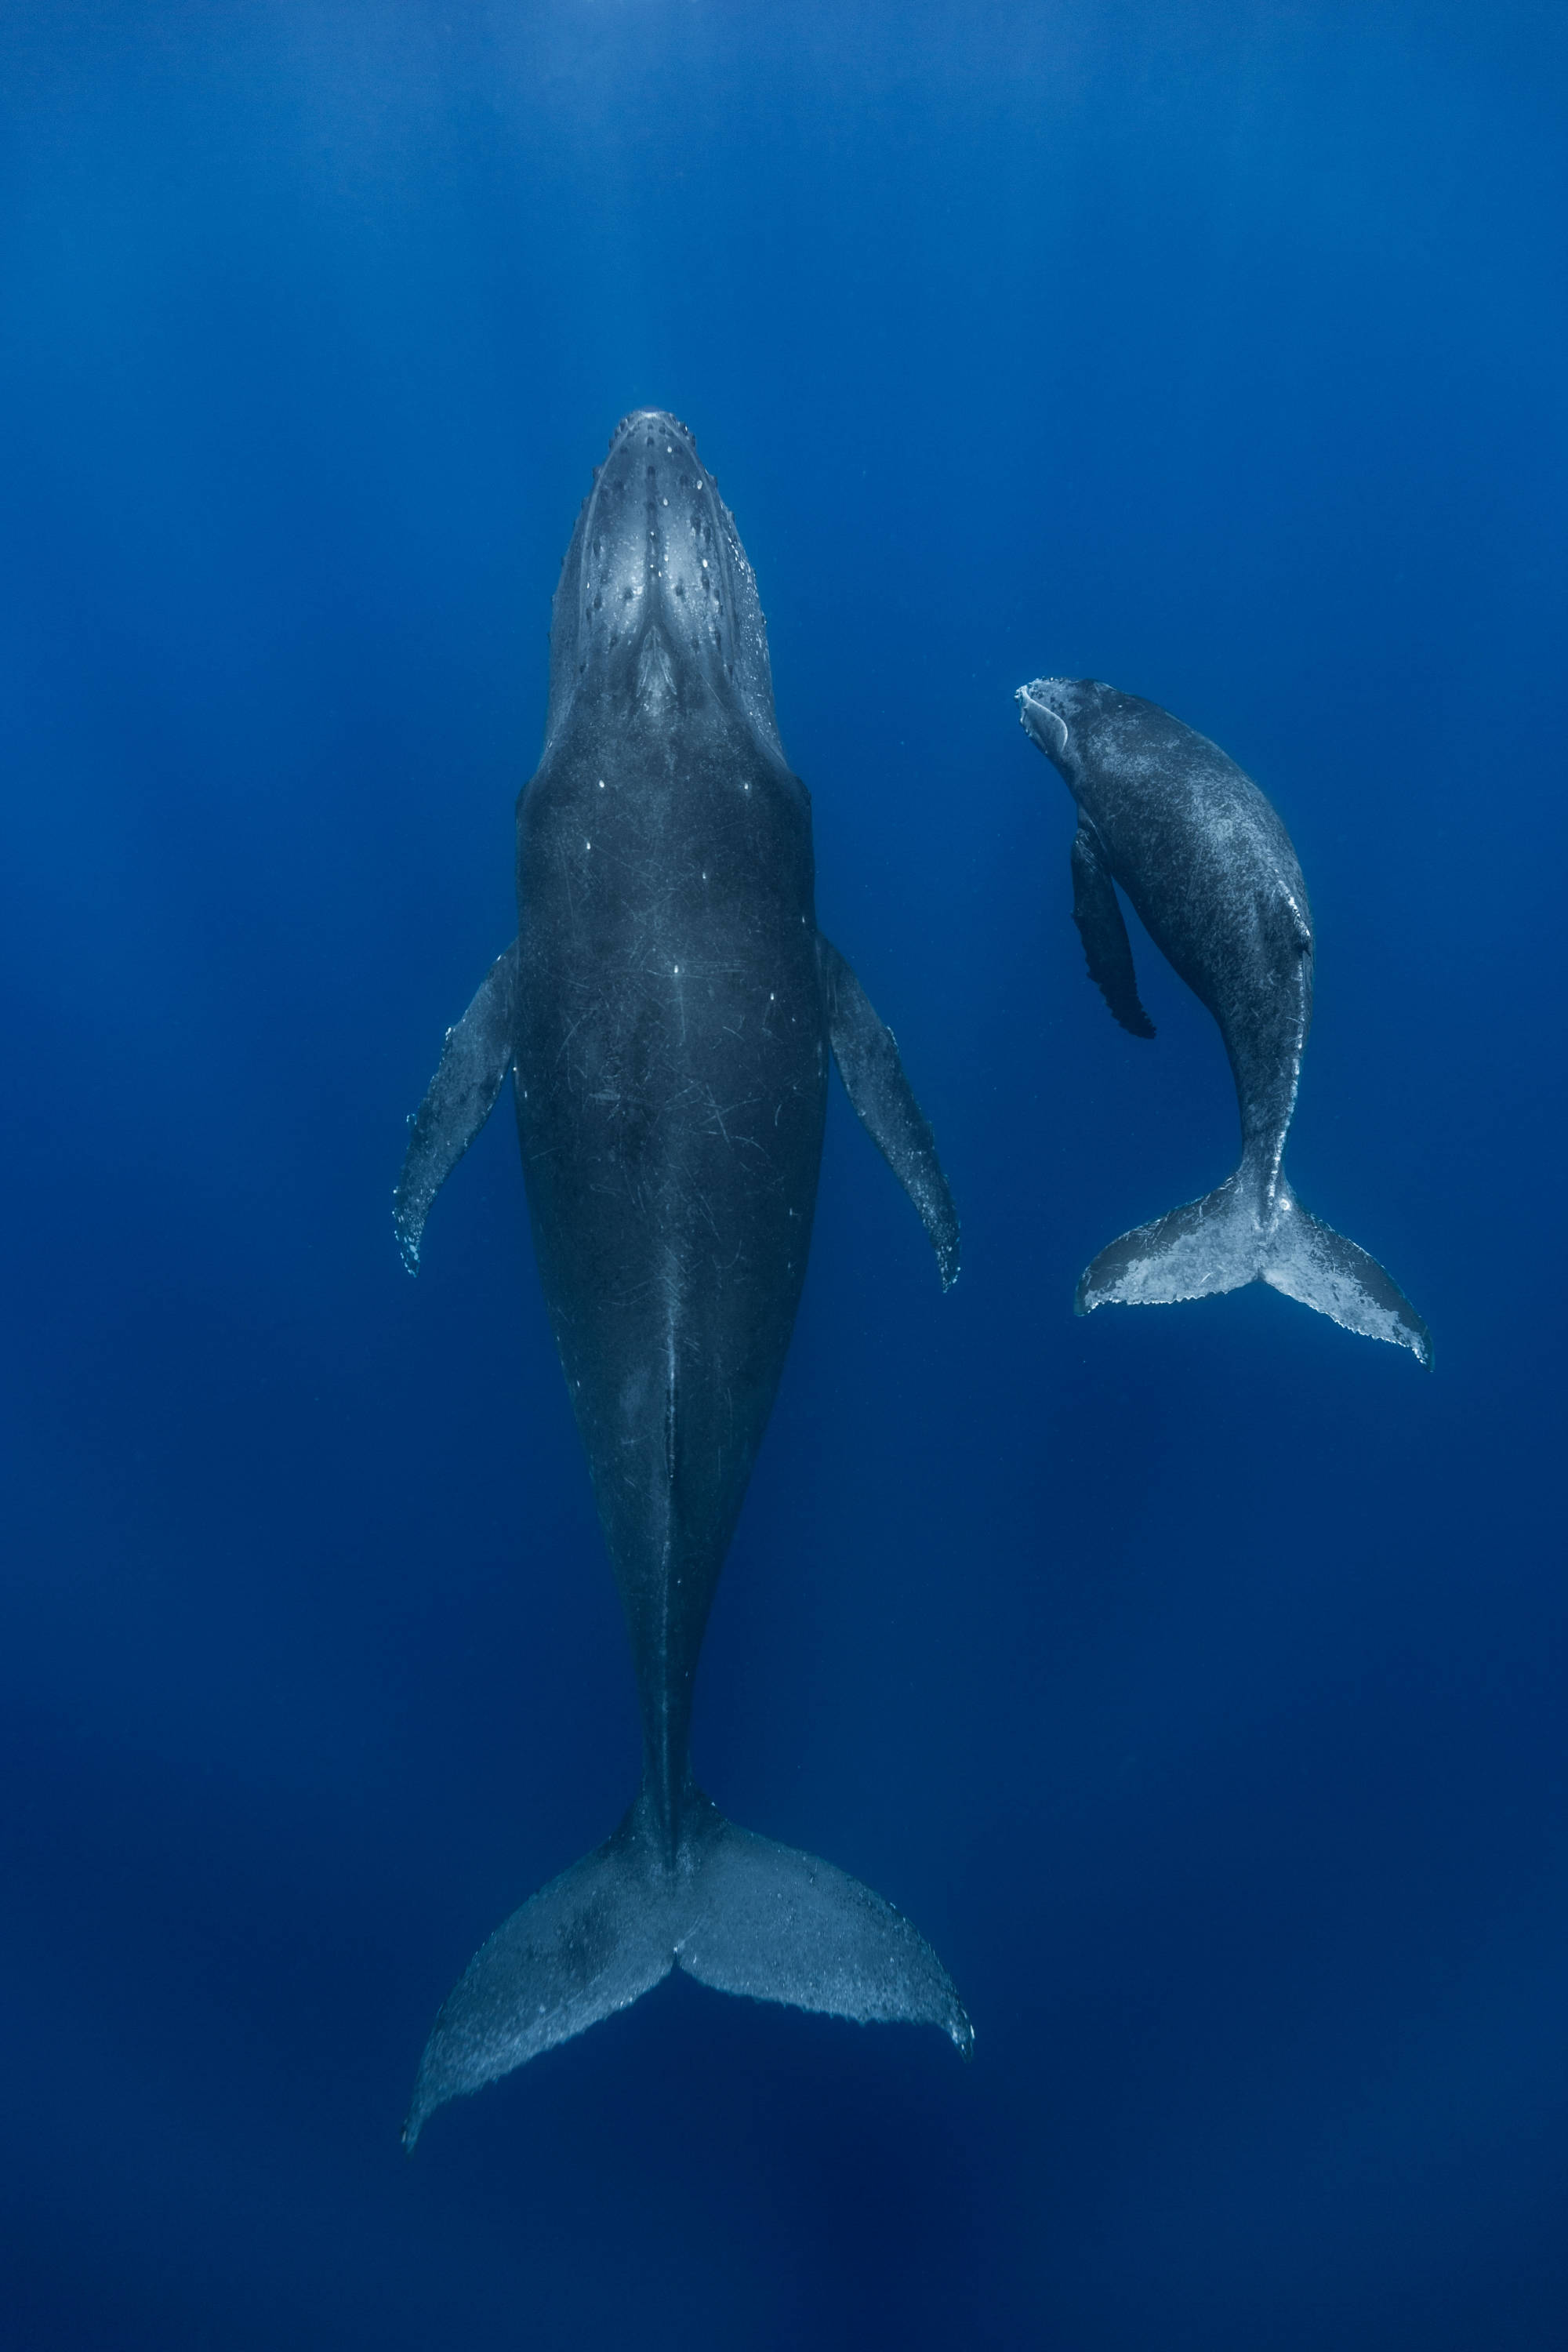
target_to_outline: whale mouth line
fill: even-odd
[[[1051,706],[1035,694],[1032,684],[1020,687],[1016,691],[1016,698],[1020,704],[1020,722],[1036,740],[1039,740],[1033,720],[1042,718],[1048,719],[1056,730],[1059,730],[1059,742],[1048,756],[1059,757],[1066,754],[1070,740],[1069,730],[1065,720]]]

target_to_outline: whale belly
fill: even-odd
[[[689,1619],[691,1643],[699,1636],[787,1351],[807,1256],[825,1114],[828,1047],[817,967],[808,831],[765,772],[736,779],[734,761],[674,762],[615,799],[613,781],[531,785],[520,824],[520,970],[516,1100],[529,1201],[543,1286],[614,1563],[634,1625]]]

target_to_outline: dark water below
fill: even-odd
[[[777,5],[611,0],[545,6],[13,1],[0,24],[5,739],[0,955],[7,1012],[0,1985],[10,2022],[3,2196],[7,2344],[131,2352],[461,2345],[1062,2347],[1062,2352],[1548,2352],[1568,2341],[1568,1597],[1562,1561],[1564,22],[1554,5]],[[763,584],[785,749],[815,794],[820,916],[897,1030],[964,1213],[965,1274],[944,1301],[918,1225],[836,1097],[805,1309],[703,1660],[697,1767],[736,1820],[832,1857],[899,1901],[949,1961],[976,2021],[977,2052],[724,2000],[682,1980],[431,2126],[412,2165],[396,2133],[429,2018],[474,1945],[521,1896],[606,1832],[632,1793],[637,1740],[624,1638],[529,1252],[514,1139],[498,1118],[438,1203],[416,1287],[399,1270],[388,1211],[405,1129],[446,1026],[511,930],[511,805],[542,728],[549,595],[578,504],[616,417],[646,402],[686,417],[733,508]],[[1435,1376],[1262,1290],[1164,1312],[1070,1315],[1078,1270],[1113,1234],[1215,1183],[1232,1163],[1235,1108],[1215,1030],[1144,941],[1135,942],[1156,1044],[1124,1036],[1085,979],[1069,911],[1068,794],[1016,729],[1012,688],[1040,670],[1108,677],[1212,734],[1265,786],[1293,832],[1318,921],[1318,1013],[1289,1164],[1302,1199],[1385,1261],[1434,1328]]]

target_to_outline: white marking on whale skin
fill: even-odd
[[[1296,926],[1300,945],[1304,953],[1311,954],[1313,945],[1310,923],[1289,887],[1281,880],[1278,885]]]
[[[1051,711],[1047,708],[1046,714],[1060,730],[1059,755],[1066,755],[1070,740],[1068,727],[1057,712]]]
[[[1070,740],[1068,726],[1061,717],[1045,702],[1033,696],[1028,687],[1018,688],[1018,698],[1021,705],[1021,722],[1027,730],[1029,713],[1037,713],[1048,719],[1060,732],[1060,740],[1057,756],[1065,755]]]

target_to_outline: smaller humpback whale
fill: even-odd
[[[624,419],[577,522],[554,600],[545,745],[516,808],[519,929],[453,1030],[413,1127],[395,1200],[396,1234],[411,1272],[435,1194],[487,1119],[510,1074],[540,1275],[627,1625],[643,1729],[641,1789],[613,1835],[522,1905],[479,1949],[438,2015],[423,2055],[404,2138],[411,2149],[428,2115],[628,2005],[678,1967],[711,1988],[858,2020],[931,2022],[968,2055],[973,2030],[945,1969],[914,1927],[880,1896],[829,1864],[735,1826],[694,1783],[689,1755],[693,1682],[710,1604],[773,1401],[805,1276],[831,1063],[926,1225],[945,1289],[958,1274],[958,1220],[933,1141],[895,1046],[848,964],[816,928],[810,796],[786,763],[776,724],[763,616],[736,528],[685,428],[662,411]]]
[[[1120,884],[1162,952],[1217,1022],[1238,1096],[1243,1152],[1237,1171],[1210,1194],[1122,1235],[1097,1256],[1079,1279],[1075,1304],[1080,1314],[1107,1303],[1163,1304],[1226,1292],[1259,1279],[1355,1332],[1406,1347],[1429,1369],[1433,1354],[1427,1327],[1373,1258],[1302,1209],[1283,1174],[1283,1156],[1312,1008],[1313,937],[1306,889],[1286,827],[1258,786],[1215,745],[1156,706],[1097,681],[1040,678],[1017,689],[1022,725],[1068,782],[1079,812],[1072,855],[1075,917],[1092,976],[1116,1020],[1138,1037],[1155,1034],[1138,995],[1131,946],[1114,886]]]

